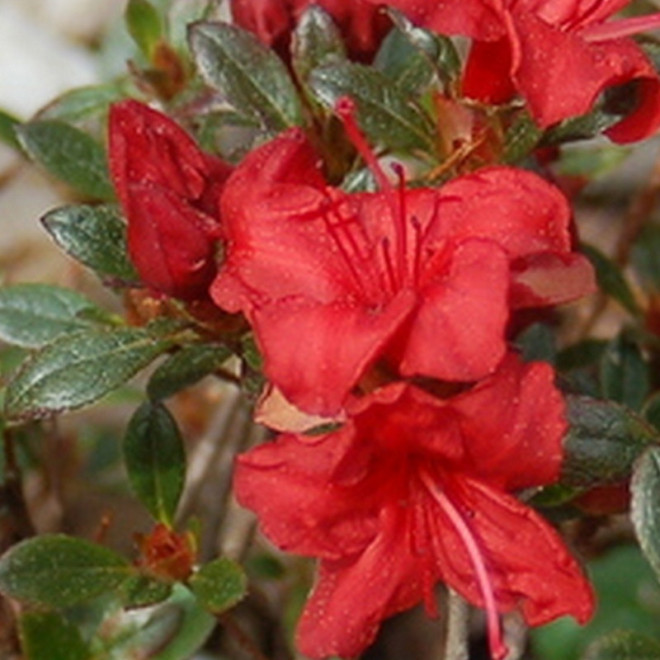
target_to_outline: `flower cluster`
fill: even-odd
[[[355,657],[372,642],[384,618],[421,602],[434,615],[436,584],[444,583],[487,613],[492,656],[501,660],[506,654],[498,616],[519,607],[530,626],[570,614],[583,623],[593,613],[593,595],[582,571],[550,524],[517,497],[523,490],[552,484],[558,479],[567,424],[564,404],[549,364],[523,361],[511,344],[522,311],[548,309],[590,293],[595,287],[591,264],[575,250],[570,204],[558,188],[534,172],[493,162],[440,183],[410,185],[404,164],[383,165],[362,132],[352,98],[343,96],[333,104],[329,120],[355,158],[361,158],[376,186],[353,192],[337,184],[312,127],[290,127],[250,151],[234,168],[200,150],[184,130],[160,113],[132,100],[113,106],[110,118],[111,172],[128,225],[128,250],[145,285],[163,294],[188,300],[210,297],[224,312],[244,315],[254,332],[268,386],[259,417],[282,434],[238,458],[235,479],[236,498],[258,514],[264,534],[282,549],[318,559],[317,579],[298,627],[298,645],[309,657]],[[455,2],[391,0],[411,21],[445,35],[464,35],[472,41],[457,97],[489,105],[522,104],[540,130],[590,111],[626,91],[628,103],[606,130],[612,141],[629,142],[647,136],[660,127],[660,78],[631,34],[660,24],[658,16],[608,21],[626,0],[463,0]],[[234,22],[287,54],[295,24],[311,2],[288,0],[232,1]],[[318,2],[335,20],[356,59],[369,60],[389,27],[389,18],[376,0]],[[267,410],[275,395],[299,420],[289,426]],[[313,429],[320,420],[333,428]]]

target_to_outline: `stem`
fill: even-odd
[[[469,605],[463,598],[448,586],[447,590],[446,607],[446,639],[445,660],[469,660],[468,636],[469,634],[468,626],[469,622]]]

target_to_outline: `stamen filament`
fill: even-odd
[[[632,36],[642,32],[655,29],[660,27],[660,12],[653,14],[612,21],[586,27],[579,31],[579,35],[586,40],[592,42],[596,42]]]
[[[421,470],[421,481],[435,501],[448,518],[458,534],[466,550],[475,569],[477,580],[484,602],[487,620],[488,635],[492,658],[496,660],[504,660],[509,651],[502,639],[500,623],[493,588],[477,541],[467,523],[452,502],[436,484],[431,475],[427,471]]]

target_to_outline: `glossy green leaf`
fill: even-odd
[[[116,589],[135,571],[127,560],[107,548],[82,539],[61,535],[46,535],[32,538],[22,542],[12,548],[0,558],[0,590],[4,595],[26,604],[39,605],[55,608],[62,608],[83,602],[103,593]]]
[[[19,635],[21,643],[21,649],[26,660],[89,660],[90,652],[77,629],[59,614],[55,612],[26,612],[19,618]]]
[[[37,419],[92,403],[122,385],[141,369],[170,347],[171,342],[166,339],[155,339],[146,329],[121,327],[114,329],[91,329],[62,336],[36,353],[24,363],[7,388],[5,406],[7,417],[13,420]]]
[[[628,311],[634,315],[638,315],[640,311],[633,294],[620,269],[614,262],[601,252],[592,246],[583,243],[582,250],[585,255],[590,261],[594,267],[598,284],[602,291],[616,300]]]
[[[567,401],[570,428],[564,442],[565,456],[562,471],[561,481],[564,485],[589,488],[594,486],[620,483],[629,477],[634,463],[647,447],[658,442],[658,433],[638,416],[626,408],[613,402],[603,401],[582,396],[568,396]]]
[[[135,282],[140,280],[127,255],[126,226],[117,207],[104,205],[95,206],[85,205],[68,205],[50,211],[41,220],[46,229],[58,245],[71,256],[95,271],[103,279],[115,279],[121,282]]]
[[[158,10],[152,3],[147,0],[129,0],[125,12],[125,19],[127,28],[129,33],[144,55],[149,59],[152,53],[154,48],[163,35],[164,25],[160,14]]]
[[[220,558],[204,565],[190,578],[189,585],[193,592],[204,606],[214,614],[218,614],[232,607],[245,596],[247,587],[246,577],[241,567],[237,563],[226,558]]]
[[[582,660],[660,660],[660,643],[643,635],[629,631],[617,631],[590,644],[582,657]]]
[[[0,141],[9,146],[16,149],[21,149],[21,147],[15,129],[21,125],[21,121],[16,117],[9,113],[3,110],[0,110]]]
[[[59,120],[69,123],[74,123],[103,115],[107,111],[110,104],[126,97],[121,85],[113,83],[99,85],[86,86],[68,90],[56,98],[40,111],[38,116],[39,120]]]
[[[358,123],[371,142],[396,150],[417,150],[431,154],[435,152],[434,127],[428,116],[418,107],[410,96],[401,92],[395,83],[388,78],[380,71],[371,67],[346,61],[327,64],[316,69],[310,74],[309,84],[317,98],[329,108],[333,108],[339,99],[348,95],[356,104]]]
[[[39,348],[51,342],[61,335],[98,327],[109,320],[105,312],[77,292],[57,286],[37,283],[24,283],[0,288],[0,339],[10,344],[30,348]]]
[[[135,413],[129,422],[123,442],[123,449],[128,476],[133,490],[138,498],[156,520],[171,525],[185,480],[186,460],[183,442],[176,422],[165,406],[159,403],[145,402]]]
[[[518,163],[528,157],[540,141],[543,133],[537,126],[534,121],[528,113],[521,113],[507,130],[504,142],[504,152],[502,158],[502,163],[513,165]]]
[[[189,345],[172,355],[154,371],[149,381],[147,388],[148,395],[153,399],[158,400],[164,399],[191,385],[220,368],[231,355],[231,351],[225,346],[204,345]]]
[[[225,23],[211,23],[199,22],[191,27],[189,37],[194,60],[200,73],[207,84],[218,91],[240,113],[258,120],[267,131],[274,134],[289,127],[302,124],[302,110],[296,89],[285,66],[272,50],[263,45],[254,35],[235,26]]]
[[[165,582],[154,577],[139,573],[129,578],[121,585],[120,594],[121,603],[124,607],[129,608],[143,607],[153,605],[162,602],[170,596],[173,584],[170,582]]]
[[[109,200],[114,198],[114,191],[110,181],[104,148],[86,133],[64,122],[57,120],[27,122],[16,129],[20,142],[31,158],[39,164],[55,178],[69,185],[80,194],[93,199]]]
[[[325,59],[332,58],[344,59],[346,55],[346,49],[340,33],[336,25],[327,12],[317,5],[310,5],[302,14],[294,31],[292,41],[292,65],[299,79],[304,82],[312,70],[322,64]]]
[[[660,447],[654,446],[646,451],[636,465],[631,484],[632,499],[631,506],[631,516],[639,543],[645,556],[660,579]]]
[[[392,81],[403,94],[416,95],[428,88],[435,78],[435,69],[427,56],[412,44],[403,32],[398,29],[392,29],[384,40],[374,60],[374,66]]]
[[[621,333],[609,342],[600,362],[600,373],[602,392],[604,397],[625,405],[634,410],[639,410],[649,392],[650,386],[649,368],[639,347],[636,343],[629,340]]]

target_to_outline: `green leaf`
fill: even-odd
[[[560,371],[584,368],[594,365],[599,362],[609,343],[605,340],[589,338],[567,347],[558,353],[556,366]]]
[[[36,353],[25,362],[8,386],[5,404],[7,417],[14,420],[37,419],[92,403],[116,389],[171,346],[171,341],[165,338],[156,340],[146,329],[132,328],[92,329],[62,336]]]
[[[435,78],[435,69],[426,54],[412,44],[406,34],[396,27],[389,32],[376,55],[373,65],[395,84],[402,94],[416,95],[428,88]]]
[[[640,410],[650,388],[649,368],[637,343],[626,338],[624,334],[620,334],[609,342],[600,362],[600,373],[602,392],[604,397],[625,405],[634,410]]]
[[[70,90],[59,96],[39,112],[39,120],[59,120],[72,124],[94,117],[100,117],[107,111],[110,104],[125,97],[125,94],[119,84],[110,83],[101,85],[86,86]]]
[[[631,253],[631,263],[636,273],[645,289],[653,293],[660,292],[660,259],[657,258],[660,253],[660,226],[653,224],[647,224],[642,230],[640,234],[635,241]]]
[[[634,315],[639,315],[640,311],[633,294],[620,269],[614,262],[601,252],[592,246],[585,244],[581,246],[583,252],[592,264],[595,270],[598,284],[601,290],[616,300],[628,311]]]
[[[170,357],[154,371],[148,383],[147,390],[149,397],[155,400],[162,400],[191,385],[220,368],[225,361],[230,357],[231,352],[226,346],[203,345],[188,345]]]
[[[46,229],[58,245],[71,256],[95,271],[102,279],[115,278],[122,282],[136,282],[140,279],[127,255],[126,226],[117,207],[106,205],[93,206],[85,205],[69,205],[52,210],[43,217],[41,221]]]
[[[590,644],[581,660],[660,660],[660,643],[647,637],[631,631],[617,631]]]
[[[45,535],[26,540],[13,547],[0,558],[0,591],[5,595],[26,604],[39,605],[55,608],[64,608],[83,602],[101,594],[116,589],[130,576],[134,569],[124,558],[104,547],[85,540],[63,535]]]
[[[145,402],[135,413],[129,422],[123,442],[123,449],[126,467],[132,488],[141,503],[146,507],[155,519],[169,526],[172,522],[185,480],[186,460],[183,442],[176,422],[165,406],[159,403]]]
[[[630,155],[631,151],[618,145],[605,145],[590,149],[584,148],[566,149],[562,151],[559,163],[559,170],[562,175],[580,177],[586,177],[590,180],[607,175],[618,167]]]
[[[34,283],[25,283],[0,288],[0,339],[10,344],[30,348],[39,348],[53,341],[61,335],[98,327],[103,323],[107,324],[109,320],[105,312],[77,292],[53,285]]]
[[[522,113],[518,115],[513,123],[508,129],[505,136],[505,143],[504,152],[502,158],[502,163],[513,165],[520,162],[532,152],[539,142],[543,134],[532,118],[528,113]]]
[[[127,579],[121,586],[120,595],[122,605],[127,608],[132,608],[143,607],[159,603],[166,599],[170,596],[173,584],[170,582],[165,582],[151,576],[142,574],[137,574]]]
[[[346,49],[339,30],[329,14],[317,5],[310,5],[303,13],[300,18],[293,34],[292,45],[292,65],[300,81],[305,81],[312,70],[320,65],[328,58],[346,59]]]
[[[647,421],[658,431],[660,431],[660,392],[655,392],[652,396],[647,399],[642,410],[642,415],[646,421]]]
[[[18,150],[22,149],[16,133],[15,129],[21,125],[21,121],[14,116],[3,110],[0,110],[0,141],[9,146]]]
[[[296,89],[282,61],[252,34],[228,23],[199,23],[193,24],[189,34],[190,44],[194,59],[200,73],[207,84],[220,92],[233,107],[240,113],[258,120],[267,131],[274,134],[289,127],[302,124],[302,110]]]
[[[629,477],[634,462],[648,446],[658,442],[658,435],[647,423],[631,411],[618,404],[582,396],[568,396],[567,401],[570,428],[564,442],[565,455],[561,480],[563,485],[590,488],[594,486],[621,483]]]
[[[19,634],[21,642],[21,649],[26,660],[89,660],[90,652],[77,629],[70,623],[56,612],[26,612],[19,618]]]
[[[435,152],[434,127],[428,116],[418,107],[410,96],[401,92],[396,84],[376,69],[347,61],[327,64],[316,69],[310,74],[309,85],[319,100],[330,108],[334,108],[338,100],[346,95],[356,103],[358,122],[370,141],[397,150],[418,150],[431,154]]]
[[[632,499],[631,504],[631,518],[642,550],[646,558],[660,580],[660,447],[655,446],[647,450],[639,460],[635,467],[631,484]]]
[[[247,588],[247,580],[242,568],[235,562],[226,558],[220,558],[204,565],[192,576],[189,582],[189,586],[202,604],[210,611],[216,615],[232,607],[245,596]]]
[[[129,0],[125,12],[125,19],[127,28],[129,33],[144,55],[149,59],[155,47],[163,35],[164,29],[163,21],[159,12],[148,0]]]
[[[556,359],[557,351],[555,336],[551,328],[543,323],[534,323],[528,327],[516,337],[515,343],[521,350],[522,354],[522,358],[525,362],[538,361],[544,361],[554,365]]]
[[[57,179],[69,185],[84,196],[95,199],[110,200],[114,198],[114,192],[109,176],[104,148],[86,133],[64,122],[57,120],[27,122],[16,129],[20,142],[30,157]]]
[[[424,54],[433,65],[440,79],[445,83],[450,83],[458,79],[461,69],[461,59],[451,39],[432,31],[418,27],[413,23],[402,13],[391,8],[387,10],[394,24],[418,51]]]

